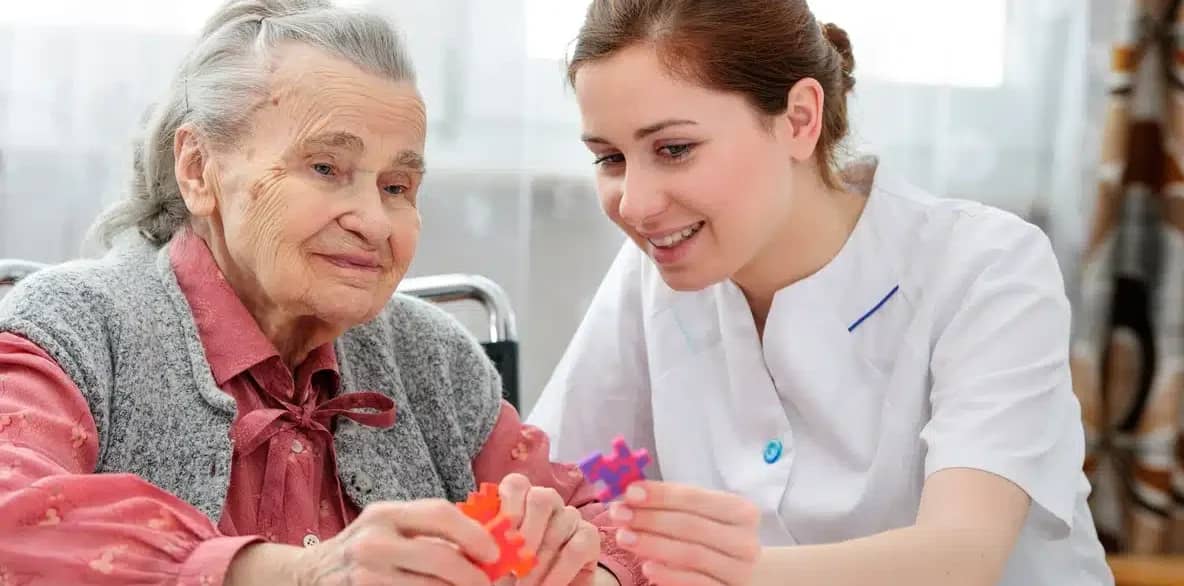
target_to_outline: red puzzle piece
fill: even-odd
[[[494,520],[501,508],[498,486],[492,483],[481,483],[478,491],[470,494],[466,502],[457,505],[465,515],[484,525]]]
[[[599,500],[606,502],[619,497],[632,482],[645,479],[644,468],[651,462],[646,449],[631,451],[624,438],[618,436],[613,443],[614,453],[607,457],[598,452],[587,458],[578,465],[588,481],[603,481],[605,487],[598,495]]]
[[[464,514],[482,524],[497,542],[500,554],[497,561],[489,564],[481,564],[482,569],[493,582],[510,573],[521,579],[534,567],[536,561],[532,553],[524,551],[524,538],[516,531],[511,528],[510,519],[500,513],[500,500],[497,484],[482,483],[478,491],[471,493],[466,501],[457,505]]]
[[[516,531],[510,528],[510,518],[499,514],[495,520],[485,525],[499,545],[500,557],[495,563],[480,565],[492,582],[496,581],[512,572],[519,579],[523,578],[534,568],[536,561],[533,554],[524,550],[524,538]]]

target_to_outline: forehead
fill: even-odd
[[[626,48],[604,59],[587,63],[581,66],[575,77],[575,91],[586,133],[621,139],[626,134],[664,119],[688,119],[709,125],[713,120],[723,123],[736,123],[739,117],[751,118],[752,112],[743,96],[711,89],[673,74],[661,61],[653,48],[645,44]]]
[[[403,148],[413,147],[422,148],[426,131],[426,110],[414,82],[406,81],[395,82],[367,72],[345,60],[304,45],[288,45],[280,49],[274,57],[267,98],[261,106],[260,118],[273,127],[286,127],[288,138],[294,141],[304,140],[311,136],[329,133],[348,133],[362,138],[367,149],[386,143]],[[338,144],[326,146],[356,147],[362,145]]]

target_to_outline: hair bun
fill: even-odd
[[[822,25],[823,35],[837,51],[841,59],[844,90],[849,92],[855,87],[855,79],[853,75],[856,64],[849,35],[845,30],[833,23],[826,23]]]

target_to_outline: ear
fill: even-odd
[[[209,151],[203,143],[201,136],[192,125],[186,124],[177,129],[174,139],[174,171],[179,190],[188,210],[193,217],[207,217],[213,214],[216,208],[215,187],[209,179],[211,175],[207,173],[207,167],[211,162]]]
[[[788,137],[791,157],[796,161],[803,162],[812,158],[823,128],[825,95],[823,89],[818,81],[812,78],[803,78],[791,87],[788,93],[786,112],[783,116],[789,132]]]

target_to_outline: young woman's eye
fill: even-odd
[[[666,145],[660,148],[659,150],[672,159],[679,159],[684,157],[690,153],[694,145],[690,144],[675,144],[671,145]]]
[[[624,162],[624,156],[618,152],[597,157],[594,162],[594,165],[599,166],[614,164],[619,164]]]

